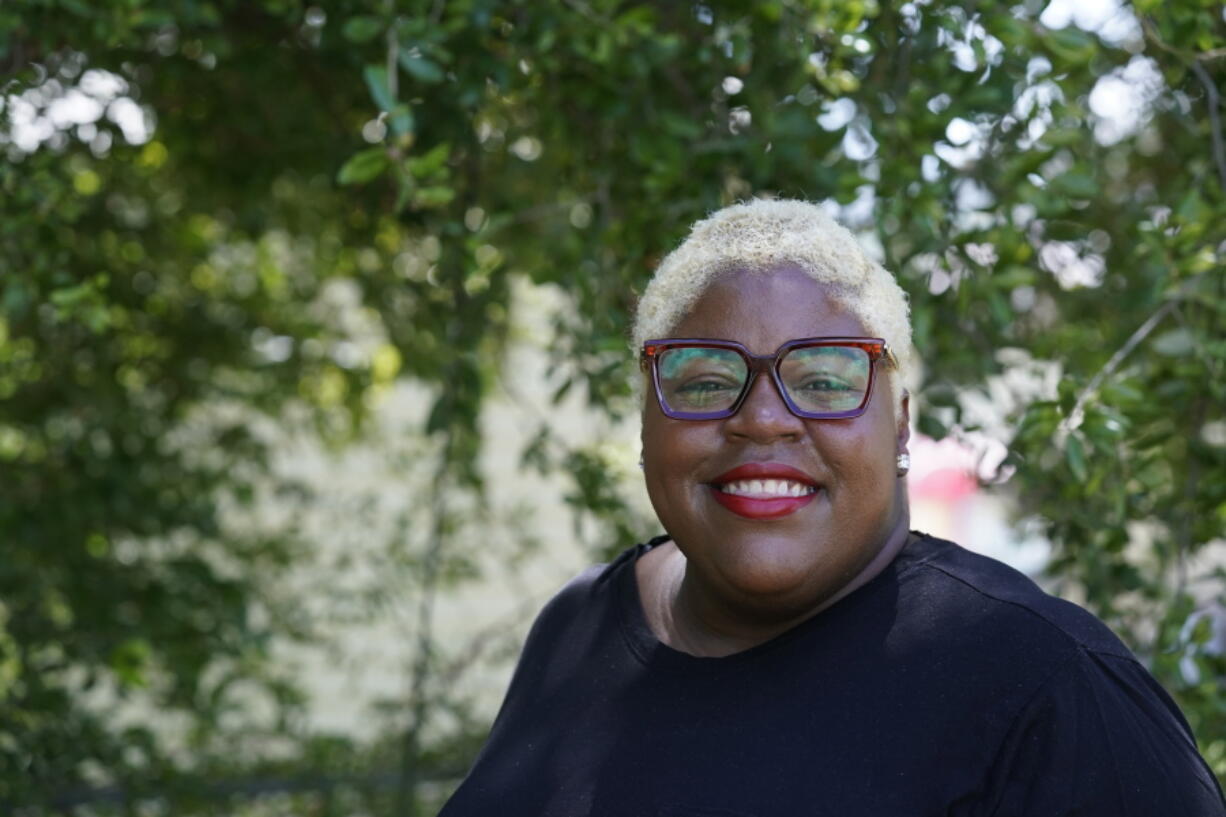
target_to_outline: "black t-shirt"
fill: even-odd
[[[534,625],[487,744],[440,817],[617,815],[621,817],[916,816],[1222,817],[1226,810],[1218,784],[1198,754],[1187,724],[1168,696],[1103,623],[1073,604],[1046,595],[1026,577],[1003,564],[921,534],[885,571],[832,607],[766,643],[729,657],[699,658],[670,649],[651,634],[639,599],[633,563],[651,544],[631,548],[610,565],[586,570],[550,601]]]

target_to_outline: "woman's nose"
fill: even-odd
[[[726,431],[730,436],[749,438],[756,442],[766,442],[781,438],[798,438],[804,431],[803,420],[791,412],[772,377],[764,373],[755,378],[737,413],[724,422]]]

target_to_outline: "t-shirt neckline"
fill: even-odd
[[[751,665],[762,657],[799,638],[828,626],[831,620],[845,615],[898,576],[911,562],[922,561],[918,552],[922,543],[932,538],[926,534],[912,529],[908,542],[878,575],[833,605],[763,643],[727,656],[697,656],[675,649],[658,639],[648,623],[638,586],[635,567],[638,560],[651,549],[672,539],[667,535],[657,536],[628,550],[614,567],[620,572],[615,578],[618,600],[617,608],[620,627],[627,646],[638,661],[644,665],[678,671],[728,669]]]

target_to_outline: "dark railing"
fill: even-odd
[[[402,771],[363,775],[305,774],[282,777],[254,777],[220,780],[181,779],[167,784],[146,787],[115,785],[73,788],[48,794],[35,803],[0,803],[0,814],[16,817],[42,817],[46,815],[74,815],[78,809],[89,807],[91,816],[98,808],[116,807],[127,809],[143,804],[193,804],[203,808],[224,801],[240,800],[257,801],[263,798],[281,795],[320,795],[321,803],[311,813],[324,817],[330,817],[329,801],[338,794],[389,798],[403,786]],[[414,776],[417,785],[456,784],[464,774],[462,770],[453,773],[419,772]]]

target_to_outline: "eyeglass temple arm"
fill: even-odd
[[[893,368],[898,369],[899,367],[899,362],[891,347],[887,344],[883,343],[882,348],[882,355]]]

